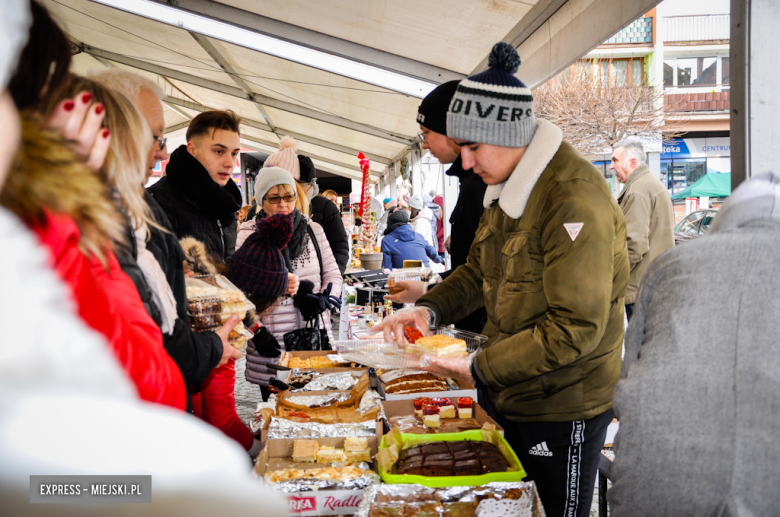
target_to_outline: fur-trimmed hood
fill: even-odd
[[[203,243],[192,237],[186,237],[179,240],[184,252],[185,258],[185,270],[193,272],[196,275],[213,275],[219,273],[217,266],[218,261],[215,260],[208,251]]]
[[[44,218],[44,209],[51,213],[71,217],[80,229],[80,249],[87,254],[103,259],[106,249],[110,247],[112,242],[124,242],[123,218],[114,205],[103,181],[96,172],[87,169],[58,134],[42,129],[37,118],[29,114],[22,114],[22,138],[14,165],[0,194],[0,204],[27,223],[42,222]]]
[[[503,211],[510,217],[518,220],[522,215],[529,198],[539,178],[558,150],[562,142],[562,133],[560,129],[549,121],[537,118],[537,129],[532,140],[520,161],[508,179],[502,184],[488,186],[483,201],[483,207],[488,208],[497,200]]]

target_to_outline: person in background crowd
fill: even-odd
[[[172,331],[163,333],[164,346],[179,367],[186,383],[189,396],[200,392],[202,383],[208,378],[214,368],[225,365],[230,359],[240,359],[241,353],[228,343],[228,336],[237,322],[229,321],[218,331],[195,332],[190,328],[185,284],[184,265],[185,254],[165,213],[148,191],[143,196],[151,210],[155,221],[160,227],[149,226],[150,237],[144,246],[152,253],[164,272],[166,280],[175,298],[177,318]],[[146,164],[146,181],[157,163],[167,157],[165,145],[163,109],[161,99],[165,94],[156,83],[126,70],[113,68],[105,70],[90,71],[89,76],[97,82],[125,94],[138,107],[153,132]]]
[[[339,205],[338,198],[339,197],[337,193],[333,190],[328,189],[320,194],[320,195],[326,198],[338,206]]]
[[[775,398],[780,382],[780,357],[776,337],[780,332],[780,319],[766,316],[780,310],[780,280],[775,269],[780,248],[780,174],[766,172],[742,183],[724,204],[705,237],[673,248],[652,262],[644,275],[626,336],[622,378],[615,389],[615,411],[621,420],[616,442],[616,459],[611,471],[612,486],[608,493],[611,515],[618,517],[716,515],[773,515],[777,513],[776,478],[780,449],[775,442],[780,430]]]
[[[632,317],[634,303],[642,278],[650,263],[657,257],[674,246],[674,210],[668,192],[659,179],[651,173],[647,165],[647,157],[642,144],[638,139],[624,139],[614,145],[610,169],[615,171],[615,175],[619,182],[626,185],[617,199],[626,220],[627,237],[630,271],[630,278],[626,294],[626,314],[629,321]]]
[[[377,235],[381,236],[385,236],[385,231],[387,227],[387,221],[389,216],[391,212],[390,208],[398,206],[397,205],[396,201],[388,197],[383,200],[383,206],[384,210],[377,224]]]
[[[241,193],[231,177],[240,148],[239,135],[240,119],[233,111],[204,111],[191,121],[186,134],[187,144],[181,146],[172,153],[166,169],[166,176],[148,189],[165,212],[178,238],[192,237],[204,243],[208,251],[222,263],[234,252],[236,243],[236,214],[241,206]]]
[[[438,245],[438,249],[439,255],[443,258],[445,258],[444,235],[444,227],[443,218],[444,220],[443,197],[440,195],[438,195],[433,198],[433,202],[439,207],[439,214],[436,221],[437,225],[436,230],[436,238]]]
[[[296,181],[295,186],[296,194],[295,207],[302,214],[308,216],[311,212],[309,198],[306,192],[297,180],[301,175],[300,163],[296,152],[297,142],[289,136],[284,136],[280,142],[280,150],[268,157],[264,163],[264,167],[280,167],[290,173]],[[257,193],[260,193],[255,186]]]
[[[613,418],[612,395],[620,373],[625,288],[629,277],[624,217],[598,170],[568,143],[562,141],[562,131],[548,121],[534,119],[532,93],[515,75],[521,60],[513,46],[502,41],[492,48],[486,71],[462,80],[455,93],[447,116],[447,133],[462,148],[463,168],[472,169],[489,185],[483,203],[485,211],[467,262],[417,301],[416,307],[401,310],[374,329],[383,330],[385,339],[401,340],[404,326],[413,325],[425,333],[434,325],[449,325],[484,305],[490,318],[484,332],[489,339],[480,352],[459,358],[428,357],[430,371],[442,377],[458,377],[488,389],[487,409],[504,429],[506,438],[538,490],[547,515],[589,516],[595,478],[608,425]],[[484,111],[464,108],[479,102]]]
[[[328,241],[342,276],[349,261],[349,242],[339,208],[331,201],[325,197],[318,195],[318,188],[316,182],[316,170],[311,158],[302,155],[298,155],[300,174],[300,180],[295,179],[310,199],[311,215],[311,220],[321,226],[325,232]]]
[[[460,187],[457,201],[450,218],[451,229],[450,242],[450,259],[451,269],[440,274],[443,279],[465,263],[484,210],[482,203],[487,186],[483,180],[471,170],[464,170],[460,147],[447,134],[447,111],[460,81],[451,81],[438,86],[425,97],[418,108],[417,120],[421,131],[419,135],[423,149],[427,150],[443,164],[452,164],[445,174],[459,178]],[[398,284],[406,289],[395,295],[390,295],[385,298],[398,303],[414,303],[427,289],[427,282],[402,282]],[[487,315],[484,308],[480,308],[454,324],[459,329],[481,333],[487,321]]]
[[[242,224],[245,220],[249,210],[251,207],[251,205],[245,205],[240,209],[238,214],[237,217],[237,225],[239,228],[241,223]]]
[[[424,203],[426,207],[431,209],[433,216],[431,222],[432,242],[431,244],[436,248],[438,248],[437,228],[438,222],[442,217],[442,210],[441,206],[435,203],[434,199],[436,196],[435,190],[431,190],[428,194],[424,196]]]
[[[419,260],[423,262],[424,267],[429,267],[428,257],[436,263],[444,262],[436,250],[426,242],[422,235],[414,231],[409,222],[409,214],[403,210],[394,210],[388,218],[388,225],[385,231],[385,236],[381,244],[381,250],[384,254],[382,267],[386,269],[403,268],[403,260]]]
[[[417,194],[409,198],[408,203],[410,210],[410,222],[414,231],[422,235],[428,245],[433,246],[434,242],[432,230],[433,213],[431,209],[426,207],[421,195]]]
[[[295,306],[299,285],[305,281],[310,284],[313,296],[322,298],[324,303],[330,296],[341,297],[342,277],[324,231],[320,225],[310,220],[308,216],[297,208],[297,193],[300,189],[290,172],[280,167],[262,167],[255,181],[255,191],[261,208],[255,220],[244,222],[239,233],[237,245],[239,249],[248,238],[257,231],[257,224],[265,218],[278,214],[292,214],[294,227],[291,241],[282,251],[290,280],[284,297],[280,299],[260,316],[261,325],[266,328],[278,346],[259,346],[256,342],[247,348],[246,377],[248,381],[260,385],[264,401],[269,397],[268,385],[270,377],[276,373],[265,366],[284,349],[284,334],[305,327],[305,322],[299,307]],[[329,338],[333,340],[330,317],[327,311],[321,315]],[[298,161],[293,154],[290,161],[284,163],[297,165]]]

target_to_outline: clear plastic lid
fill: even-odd
[[[420,359],[422,355],[413,347],[403,348],[394,343],[387,343],[379,335],[376,339],[368,339],[337,341],[333,343],[334,350],[338,351],[341,356],[350,361],[376,368],[387,369],[406,368],[421,368]],[[487,336],[459,330],[448,327],[441,326],[431,329],[428,335],[443,335],[465,341],[468,353],[478,351],[483,343],[487,341]]]
[[[254,305],[247,298],[243,292],[222,275],[212,275],[195,278],[185,278],[188,303],[188,312],[191,317],[191,324],[198,328],[220,325],[233,314],[237,314],[242,320],[246,315],[246,311],[255,309]]]

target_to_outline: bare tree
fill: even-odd
[[[548,120],[562,129],[564,138],[586,156],[592,156],[604,153],[615,143],[629,136],[661,137],[666,142],[681,135],[688,118],[681,110],[680,103],[664,102],[663,86],[646,85],[644,78],[641,85],[633,85],[630,76],[626,73],[613,72],[612,60],[590,60],[578,62],[534,91],[535,109],[537,116]]]

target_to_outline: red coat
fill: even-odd
[[[141,399],[184,410],[186,406],[186,391],[183,378],[176,364],[163,348],[162,333],[146,311],[135,286],[130,278],[122,272],[115,256],[110,251],[107,257],[107,269],[95,258],[89,258],[79,250],[80,232],[75,222],[69,217],[46,214],[44,223],[32,228],[51,255],[52,262],[51,266],[68,286],[82,318],[88,325],[106,338],[117,359],[135,386]]]

